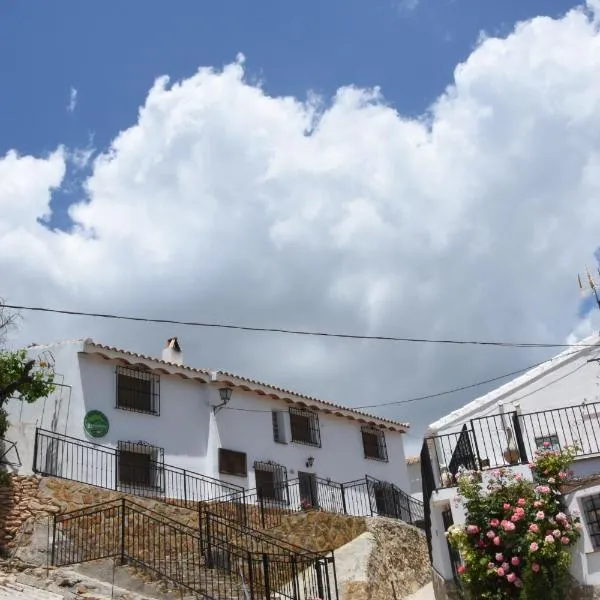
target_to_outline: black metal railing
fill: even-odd
[[[202,526],[199,530],[187,526],[125,499],[120,499],[54,517],[51,561],[56,567],[109,558],[114,558],[125,564],[129,563],[152,573],[179,588],[196,594],[207,600],[270,600],[275,593],[281,599],[296,600],[317,597],[327,600],[337,600],[337,585],[333,553],[323,554],[313,553],[251,531],[217,515],[204,512]]]
[[[198,503],[241,491],[242,487],[154,460],[151,454],[139,453],[142,460],[135,459],[130,452],[126,452],[37,428],[36,432],[33,465],[34,472],[135,495],[161,500],[171,504],[195,509]]]
[[[427,439],[436,488],[455,486],[455,477],[461,467],[471,470],[483,470],[527,463],[532,459],[536,451],[546,447],[557,449],[576,444],[579,448],[578,457],[600,455],[600,430],[597,425],[600,417],[600,402],[522,414],[513,412],[476,418],[465,423],[461,431],[431,437]]]
[[[313,477],[310,481],[299,479],[283,481],[271,486],[266,490],[261,488],[235,492],[202,504],[201,510],[221,515],[227,518],[236,520],[255,529],[269,529],[280,525],[285,517],[305,511],[319,510],[324,512],[357,516],[371,516],[376,515],[399,519],[419,527],[424,527],[424,507],[421,501],[410,496],[393,484],[368,477],[345,483],[340,483],[327,479]]]

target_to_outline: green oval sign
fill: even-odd
[[[98,410],[91,410],[85,415],[84,422],[84,429],[91,437],[98,438],[105,436],[109,430],[109,421],[105,414]]]

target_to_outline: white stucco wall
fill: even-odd
[[[409,493],[414,497],[420,500],[422,499],[422,489],[421,470],[421,466],[420,462],[412,462],[407,465],[407,472],[409,480]]]
[[[144,442],[164,449],[164,463],[239,486],[255,488],[254,461],[271,461],[286,467],[289,479],[297,477],[298,471],[315,473],[318,477],[342,483],[368,476],[395,484],[408,492],[409,484],[403,444],[403,434],[385,431],[388,462],[364,459],[360,422],[319,413],[321,448],[290,442],[289,404],[235,388],[228,406],[213,414],[213,407],[220,404],[219,384],[186,380],[174,375],[160,374],[160,416],[116,409],[116,363],[97,356],[82,353],[84,342],[68,342],[50,347],[55,366],[56,380],[60,384],[50,397],[31,406],[12,399],[7,406],[12,426],[6,437],[18,442],[23,464],[22,472],[30,472],[32,467],[34,431],[37,427],[114,449],[119,441]],[[87,448],[84,441],[82,446],[70,447],[68,457],[60,444],[44,449],[53,458],[54,469],[59,462],[65,477],[74,476],[109,488],[116,479],[116,463],[113,454]],[[218,470],[218,447],[247,452],[248,477],[237,477],[220,474]],[[84,417],[89,410],[99,410],[105,414],[111,424],[107,435],[101,439],[89,437],[84,429]],[[288,444],[274,442],[271,410],[280,410]],[[362,504],[367,514],[370,506],[364,488],[348,491],[348,501],[354,505]],[[34,357],[49,349],[36,347],[29,353]],[[305,467],[309,455],[315,460],[312,467]],[[178,474],[166,473],[165,477],[178,478]]]

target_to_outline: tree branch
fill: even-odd
[[[35,360],[31,360],[23,365],[23,370],[17,379],[0,389],[0,407],[22,386],[33,381],[31,374],[31,371],[35,363]]]

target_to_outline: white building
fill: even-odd
[[[420,456],[409,456],[406,460],[409,483],[409,492],[412,497],[422,501],[422,481]]]
[[[390,512],[390,490],[409,490],[402,436],[410,425],[377,417],[233,374],[190,367],[184,363],[177,338],[171,338],[159,359],[96,343],[90,339],[28,347],[29,355],[53,364],[58,385],[52,396],[31,405],[12,399],[7,405],[11,426],[6,437],[16,444],[23,472],[36,471],[115,489],[164,495],[170,499],[205,500],[260,487],[264,498],[290,503],[288,481],[296,481],[298,500],[326,508],[343,502],[346,512],[358,514]]]
[[[600,586],[600,478],[593,475],[600,473],[600,336],[596,335],[582,341],[579,348],[571,348],[521,376],[443,417],[429,426],[421,455],[424,503],[437,600],[453,596],[455,569],[460,558],[450,551],[444,533],[452,523],[465,523],[465,514],[461,504],[454,502],[456,495],[453,477],[460,466],[483,471],[501,466],[510,466],[531,480],[531,473],[528,464],[535,452],[547,442],[555,449],[576,443],[582,448],[573,468],[579,481],[576,490],[565,496],[570,509],[581,513],[585,530],[573,561],[572,574],[582,586]]]

